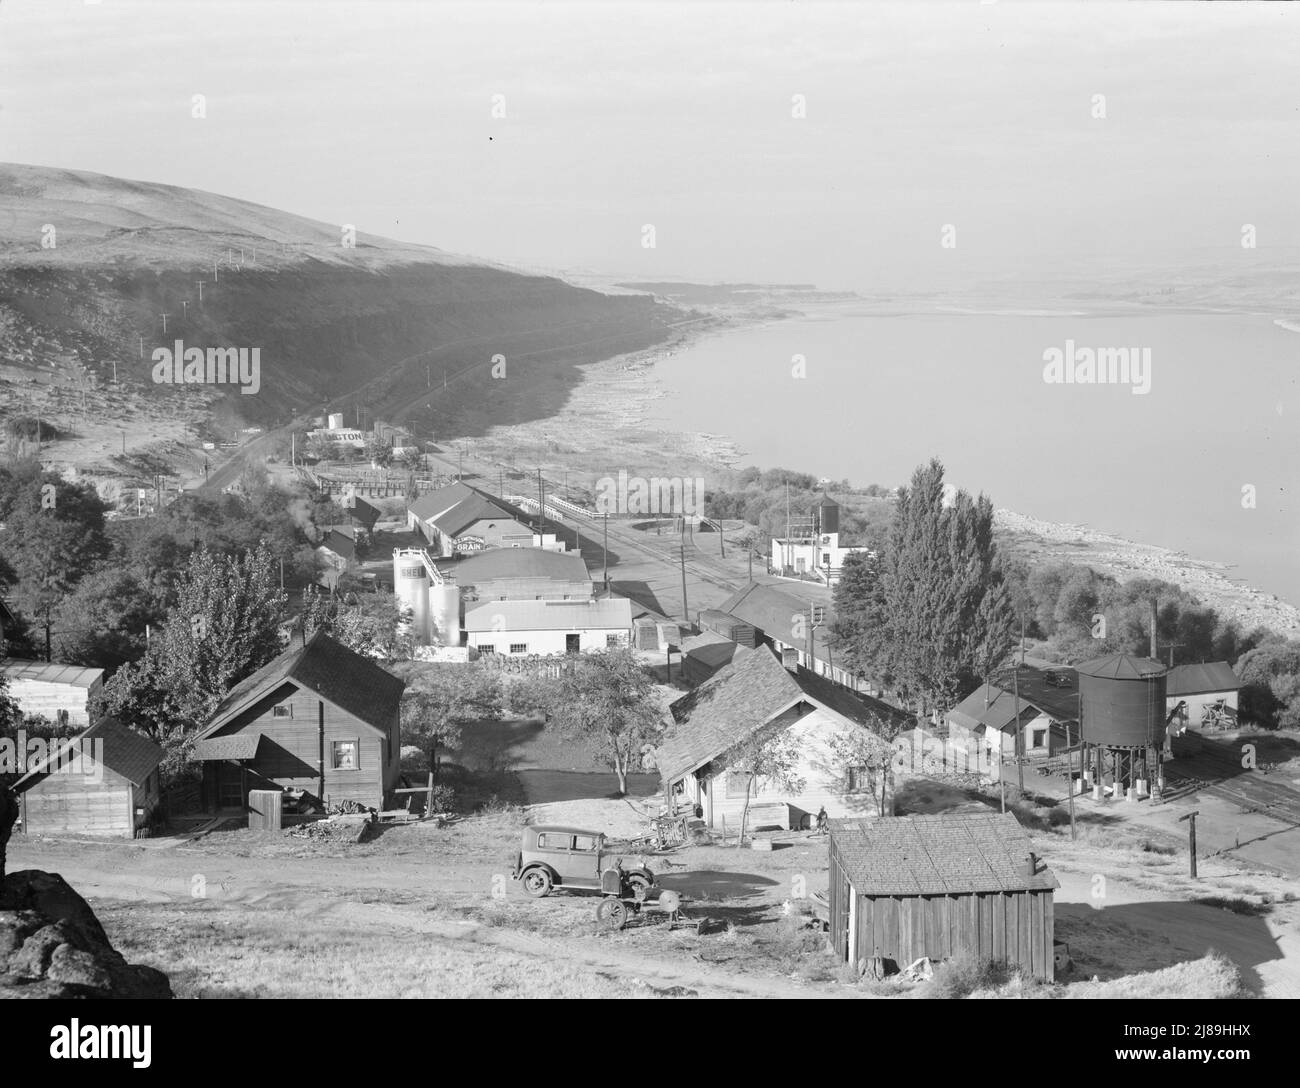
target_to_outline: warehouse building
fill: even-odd
[[[525,513],[505,501],[458,481],[419,497],[408,506],[408,528],[421,534],[428,543],[435,557],[446,557],[497,548],[540,548],[556,551],[566,551],[566,545],[558,540],[556,534],[535,532]]]
[[[632,623],[631,602],[622,598],[575,600],[490,601],[465,612],[464,622],[467,644],[480,652],[516,656],[545,655],[600,651],[629,644]]]

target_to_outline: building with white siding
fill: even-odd
[[[632,623],[631,602],[624,598],[577,600],[489,601],[465,612],[464,623],[467,644],[479,652],[516,656],[547,655],[600,651],[629,644]]]
[[[23,715],[38,715],[52,722],[85,728],[91,725],[88,709],[89,700],[102,689],[104,670],[60,663],[17,661],[11,659],[4,662],[0,669],[8,679],[10,693]]]
[[[878,733],[915,724],[912,716],[871,698],[858,695],[795,663],[791,652],[785,665],[770,647],[756,647],[670,706],[674,721],[654,755],[665,790],[677,803],[695,804],[709,828],[739,828],[749,775],[730,766],[737,749],[757,735],[775,735],[784,730],[795,740],[801,755],[794,777],[802,781],[802,789],[793,794],[765,780],[755,781],[750,799],[753,828],[772,823],[784,828],[804,827],[823,807],[832,818],[891,814],[895,773],[891,767],[892,748]],[[833,748],[833,737],[844,732],[863,735],[864,748],[875,753],[866,763],[841,766]]]

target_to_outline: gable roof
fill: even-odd
[[[1229,664],[1225,661],[1198,664],[1178,665],[1168,672],[1166,694],[1170,697],[1234,691],[1241,689],[1242,683]]]
[[[359,496],[354,496],[350,510],[351,519],[367,528],[371,528],[381,515],[381,509]]]
[[[331,528],[317,547],[325,549],[347,560],[353,560],[356,556],[356,544],[354,539],[336,528]]]
[[[11,680],[24,680],[72,685],[89,689],[103,676],[104,670],[99,668],[93,668],[55,662],[51,663],[8,659],[0,666],[0,670]]]
[[[717,606],[716,611],[728,613],[761,631],[766,637],[804,649],[807,644],[806,635],[795,636],[796,616],[807,617],[810,603],[779,586],[751,582]],[[819,625],[812,633],[813,655],[818,660],[829,660],[828,625],[833,622],[833,608],[828,597],[825,601],[816,602],[826,608],[826,626]]]
[[[731,751],[791,707],[803,702],[825,709],[855,724],[866,726],[881,717],[913,725],[915,718],[883,703],[857,694],[803,668],[791,673],[768,646],[761,646],[731,663],[691,692],[671,704],[670,709],[674,722],[657,748],[657,762],[665,782],[697,769]]]
[[[830,837],[843,869],[857,894],[870,896],[925,895],[1052,890],[1059,886],[1050,869],[1043,867],[1030,876],[1026,870],[1031,847],[1029,837],[1012,814],[975,813],[831,820]]]
[[[687,637],[681,641],[680,651],[686,658],[711,667],[725,665],[746,654],[752,652],[752,647],[737,643],[715,632],[707,630],[699,634]]]
[[[571,600],[489,601],[465,612],[464,629],[471,633],[498,632],[503,633],[550,630],[574,631],[584,629],[627,630],[631,628],[631,603],[625,598]]]
[[[1016,720],[1015,694],[995,685],[980,685],[946,715],[950,721],[969,729],[982,726],[999,731],[1004,730]],[[1022,693],[1019,697],[1021,719],[1043,713],[1054,716],[1051,710],[1045,708]]]
[[[578,552],[557,552],[536,548],[492,548],[471,555],[456,562],[448,568],[459,585],[470,585],[495,579],[525,577],[577,582],[591,582],[590,570]]]
[[[484,520],[517,520],[526,525],[522,513],[513,511],[507,505],[475,493],[434,518],[432,522],[435,527],[449,537],[457,536],[476,522]]]
[[[370,659],[351,650],[329,637],[324,631],[319,631],[304,645],[293,646],[233,687],[215,710],[207,725],[195,738],[202,741],[217,732],[248,706],[288,682],[304,687],[380,732],[384,732],[393,713],[397,710],[406,685],[404,681],[388,672]]]
[[[151,740],[110,717],[105,717],[75,737],[67,738],[54,744],[46,758],[35,765],[15,784],[14,789],[21,792],[49,775],[51,765],[56,766],[60,757],[74,758],[78,751],[96,760],[137,786],[141,785],[163,758],[163,749]]]
[[[453,506],[474,494],[473,488],[457,481],[422,495],[408,505],[408,511],[422,520],[428,520],[446,512]]]

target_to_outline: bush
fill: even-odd
[[[432,789],[430,801],[430,812],[435,813],[441,813],[458,811],[459,795],[456,789],[452,785],[435,783]]]
[[[928,998],[955,999],[965,998],[976,990],[994,989],[1006,984],[1011,975],[1004,963],[979,958],[969,953],[963,953],[944,962],[936,968],[929,985],[917,991],[917,995]]]

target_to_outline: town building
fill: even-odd
[[[351,800],[368,808],[383,809],[400,776],[399,704],[406,684],[375,663],[318,631],[308,642],[292,647],[231,689],[196,738],[193,757],[203,763],[202,803],[205,810],[214,813],[244,813],[250,790],[300,789],[332,804]]]
[[[874,962],[887,974],[904,969],[923,957],[937,962],[964,955],[980,961],[996,961],[1050,983],[1056,977],[1057,953],[1054,932],[1054,891],[1060,883],[1033,853],[1028,836],[1012,814],[963,814],[832,820],[829,841],[830,943],[840,958],[856,967]]]
[[[952,749],[969,757],[969,771],[996,775],[1002,761],[1018,758],[1046,758],[1065,751],[1071,743],[1078,745],[1080,738],[1077,716],[1061,717],[1024,692],[1017,694],[995,684],[987,683],[980,686],[947,713],[948,738]],[[1020,735],[1018,751],[1017,731]]]
[[[19,798],[22,832],[31,835],[68,834],[132,838],[149,825],[160,800],[158,768],[164,752],[154,741],[106,716],[75,737],[51,741],[52,749],[26,771],[13,787]]]
[[[470,554],[439,566],[442,573],[459,585],[465,604],[498,600],[589,600],[593,595],[593,581],[584,559],[576,552],[556,552],[535,548],[495,548]]]
[[[315,550],[319,563],[337,574],[345,573],[357,567],[357,548],[354,529],[350,526],[335,526],[327,528]]]
[[[834,618],[830,595],[825,588],[810,583],[806,593],[789,586],[751,582],[709,612],[711,628],[720,633],[726,633],[716,614],[723,613],[735,620],[732,631],[744,632],[745,644],[753,644],[752,640],[767,644],[779,653],[788,649],[798,652],[800,665],[855,691],[867,691],[866,683],[844,667],[836,665],[829,635]]]
[[[846,556],[856,552],[869,552],[866,547],[841,545],[839,525],[840,506],[824,493],[808,515],[793,521],[788,536],[781,538],[772,538],[768,565],[772,572],[787,577],[812,577],[829,586],[837,585]]]
[[[752,647],[741,644],[713,631],[705,631],[683,639],[680,644],[682,677],[689,685],[696,686],[705,682],[728,665],[752,651]]]
[[[524,512],[500,499],[458,481],[422,495],[408,506],[408,528],[421,534],[436,557],[446,557],[497,548],[540,548],[556,551],[566,551],[566,545],[553,533],[536,533]]]
[[[600,651],[629,644],[632,624],[631,602],[624,598],[589,599],[583,600],[490,601],[465,611],[464,624],[467,644],[479,652],[514,656],[547,655]]]
[[[90,726],[89,702],[102,689],[104,670],[69,664],[11,660],[0,663],[0,669],[8,679],[9,693],[23,715],[39,716],[55,724],[85,728]]]
[[[731,767],[734,754],[749,741],[788,731],[802,753],[793,777],[803,783],[797,792],[784,791],[778,783],[755,781],[750,792],[751,812],[759,815],[754,827],[772,824],[786,829],[805,827],[823,806],[830,816],[873,815],[892,811],[893,779],[890,744],[880,733],[913,725],[913,717],[878,701],[852,692],[799,665],[788,650],[783,661],[770,647],[759,647],[743,655],[670,706],[673,722],[654,755],[666,793],[677,803],[695,804],[709,828],[738,828],[750,780],[747,772]],[[842,765],[835,751],[837,733],[858,737],[872,757],[860,764]]]
[[[1208,663],[1179,665],[1169,670],[1166,680],[1166,710],[1171,714],[1177,709],[1176,721],[1172,724],[1178,733],[1189,725],[1195,728],[1212,722],[1215,717],[1235,720],[1239,706],[1240,680],[1226,660]]]

